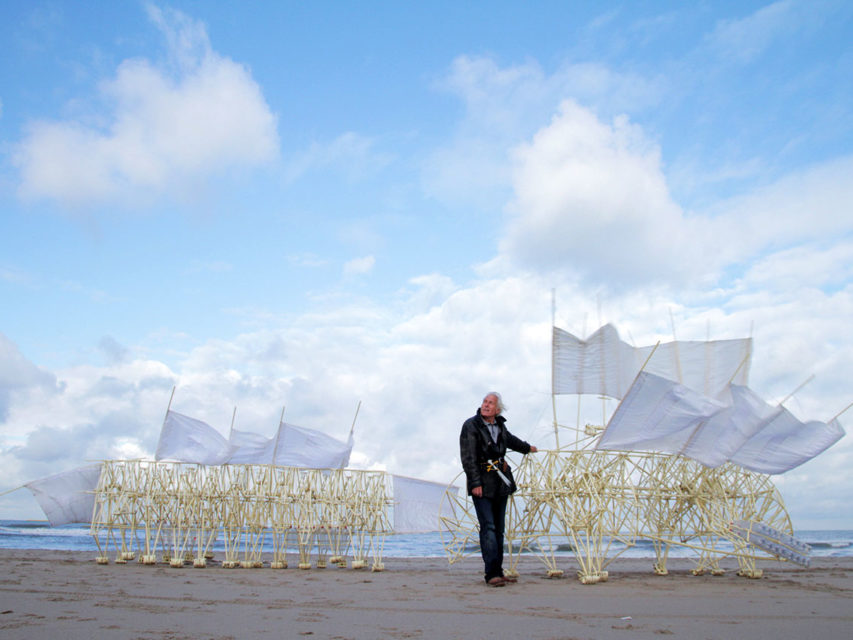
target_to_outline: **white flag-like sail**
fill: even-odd
[[[751,339],[704,341],[673,341],[656,346],[633,347],[620,339],[617,330],[607,323],[584,341],[557,327],[553,327],[553,386],[555,394],[595,394],[620,399],[626,394],[638,372],[646,365],[644,370],[677,382],[707,396],[716,397],[729,383],[746,384],[752,345]]]
[[[686,445],[679,453],[692,458],[709,467],[717,467],[732,459],[736,452],[751,438],[763,428],[772,415],[779,411],[779,407],[772,407],[747,387],[738,385],[731,385],[729,392],[731,404],[727,409],[712,417],[698,428]]]
[[[275,461],[276,465],[315,468],[345,468],[348,464],[353,445],[353,438],[351,433],[346,443],[318,431],[282,422],[278,431]]]
[[[608,324],[603,326],[585,340],[578,338],[572,334],[553,326],[553,357],[554,363],[553,380],[554,394],[597,394],[619,399],[624,397],[635,376],[628,373],[634,366],[634,348],[620,340],[616,329],[612,325]]]
[[[203,421],[197,420],[173,411],[169,410],[161,432],[155,455],[155,460],[166,460],[213,465],[224,464],[231,455],[231,448],[228,441],[212,427]]]
[[[451,518],[453,514],[450,501],[443,501],[445,493],[448,489],[447,485],[401,476],[393,475],[394,508],[393,515],[395,533],[417,533],[432,532],[441,530],[441,523],[440,516]],[[454,497],[458,491],[458,487],[450,487],[449,490]]]
[[[732,385],[728,402],[709,398],[671,380],[643,371],[638,376],[609,421],[595,448],[603,450],[648,451],[685,455],[709,467],[715,467],[729,461],[758,473],[781,474],[804,463],[830,447],[845,434],[837,419],[827,423],[815,421],[803,423],[782,406],[771,407],[747,387]]]
[[[275,438],[271,438],[252,432],[232,430],[229,440],[232,450],[228,460],[228,464],[273,464],[274,458]]]
[[[23,485],[31,491],[52,526],[57,526],[74,523],[91,523],[94,506],[94,492],[97,486],[101,470],[101,464],[91,464],[30,482]]]
[[[643,371],[637,377],[634,383],[615,411],[596,446],[597,449],[616,450],[639,450],[678,453],[684,448],[697,428],[717,414],[726,410],[727,405],[707,397],[673,381],[651,373]]]
[[[825,423],[817,421],[801,422],[786,409],[780,408],[764,427],[753,436],[732,456],[731,460],[747,469],[761,473],[774,474],[783,473],[804,463],[821,453],[843,437],[845,433],[837,419]]]

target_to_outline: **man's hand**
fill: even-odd
[[[535,446],[531,446],[530,449],[530,453],[536,453],[538,450],[539,449]]]
[[[472,489],[472,496],[474,497],[481,498],[482,496],[482,490],[483,492],[482,486],[477,486]]]

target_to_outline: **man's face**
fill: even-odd
[[[481,416],[491,421],[498,413],[498,407],[497,398],[492,395],[487,395],[483,401],[480,410]]]

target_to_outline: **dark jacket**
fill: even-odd
[[[503,459],[507,448],[525,454],[529,453],[531,445],[511,434],[505,426],[506,419],[500,415],[495,418],[499,428],[497,442],[492,442],[491,437],[478,409],[476,414],[463,423],[460,435],[460,453],[462,465],[467,479],[467,489],[469,496],[474,487],[483,486],[483,497],[494,497],[500,495],[507,495],[512,492],[494,470],[487,470],[489,459],[496,462]],[[510,473],[503,473],[511,478]]]

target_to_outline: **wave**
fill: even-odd
[[[79,524],[52,528],[47,521],[0,520],[0,548],[25,549],[46,549],[80,551],[96,551],[97,546],[88,526]],[[383,555],[387,557],[445,557],[444,542],[447,536],[436,532],[423,534],[396,534],[385,537]],[[794,536],[811,546],[811,557],[853,557],[853,531],[849,530],[797,531]],[[550,540],[541,539],[522,549],[518,549],[516,540],[514,551],[527,556],[546,551],[561,557],[574,555],[575,549],[571,542],[564,537],[552,536]],[[654,541],[640,538],[630,545],[614,540],[610,547],[609,557],[620,553],[623,557],[639,558],[654,557]],[[692,557],[696,553],[691,549],[675,544],[670,547],[670,557]],[[465,548],[465,554],[479,554],[479,547],[475,536]],[[724,553],[733,549],[724,539],[716,545]],[[214,547],[218,552],[222,543],[220,539]],[[106,538],[98,536],[102,544]]]

